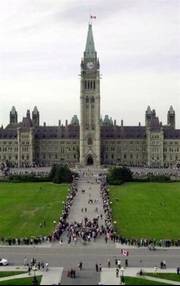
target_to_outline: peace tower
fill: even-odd
[[[99,61],[95,48],[92,29],[92,24],[89,24],[86,46],[84,53],[83,59],[81,61],[81,76],[80,99],[80,154],[80,165],[84,166],[87,165],[93,165],[97,166],[100,165],[100,76],[99,67],[100,69]]]

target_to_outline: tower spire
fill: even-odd
[[[94,42],[92,27],[92,23],[89,23],[88,30],[87,38],[86,43],[86,45],[84,55],[85,58],[94,59],[96,58],[96,54]]]

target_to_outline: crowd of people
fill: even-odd
[[[134,178],[138,178],[150,176],[161,176],[174,177],[179,178],[180,176],[180,168],[158,168],[140,167],[129,167],[132,172],[133,172],[133,176]]]
[[[36,237],[28,238],[6,238],[0,237],[0,244],[5,244],[11,246],[29,245],[39,245],[45,243],[51,243],[52,241],[52,235],[47,236]]]
[[[71,206],[72,206],[73,200],[76,195],[78,191],[78,186],[77,188],[78,181],[76,177],[73,182],[71,186],[71,190],[67,200],[63,214],[63,215],[60,219],[60,221],[53,235],[54,239],[58,240],[62,241],[61,237],[63,233],[66,233],[68,243],[69,245],[72,241],[75,245],[79,240],[83,243],[94,241],[98,238],[101,237],[106,234],[106,229],[104,225],[103,224],[103,214],[99,214],[97,204],[98,206],[98,201],[99,200],[91,198],[89,194],[88,201],[88,205],[92,207],[94,206],[94,217],[92,218],[88,218],[87,211],[87,207],[85,207],[81,208],[82,218],[80,222],[78,221],[68,222],[67,220]],[[86,193],[86,190],[82,189],[81,191],[79,188],[79,192],[82,192],[82,195]],[[91,185],[93,184],[93,179],[92,181],[88,183]],[[83,177],[84,175],[85,174],[81,174],[78,176]]]
[[[47,273],[49,265],[48,262],[44,263],[43,261],[37,261],[37,259],[33,257],[29,262],[27,257],[24,257],[24,266],[28,268],[28,272],[30,276],[32,270],[33,271],[46,271]]]
[[[78,189],[77,187],[78,179],[75,177],[74,176],[72,184],[70,186],[69,195],[68,193],[67,199],[64,205],[64,209],[60,218],[58,225],[57,225],[55,230],[53,233],[52,238],[53,236],[53,241],[59,241],[62,235],[66,230],[69,226],[69,224],[67,221],[68,216],[70,211],[70,209],[73,203],[74,197],[76,196]]]
[[[87,209],[86,207],[81,208],[82,215],[83,219],[79,222],[75,221],[71,223],[68,220],[69,213],[75,197],[79,191],[80,192],[85,193],[85,190],[78,190],[78,177],[74,177],[72,184],[69,186],[69,190],[62,214],[61,215],[58,223],[54,231],[51,235],[47,236],[27,238],[10,238],[6,239],[2,237],[0,239],[0,244],[15,245],[38,245],[44,243],[50,243],[56,241],[63,242],[63,234],[66,234],[68,243],[74,242],[75,245],[78,240],[84,243],[91,241],[96,241],[97,238],[104,238],[106,242],[111,241],[115,243],[119,243],[122,245],[138,247],[147,247],[151,250],[155,250],[155,247],[180,247],[180,240],[166,240],[144,239],[146,238],[138,239],[128,239],[116,233],[114,229],[114,224],[112,221],[112,215],[111,204],[105,175],[101,174],[101,176],[95,178],[88,184],[93,188],[93,180],[100,185],[100,199],[95,199],[89,196],[88,199],[88,204],[94,207],[94,218],[88,218]],[[99,200],[102,200],[103,211],[99,212],[98,209]],[[83,173],[78,176],[85,176]]]
[[[156,247],[180,247],[180,240],[158,239],[160,240],[156,239],[128,239],[123,237],[119,235],[116,235],[114,241],[123,245],[129,246],[142,247],[148,247],[150,251],[151,250],[156,250],[155,246]]]
[[[112,210],[110,204],[110,200],[108,191],[108,187],[106,179],[106,176],[101,176],[100,183],[100,191],[102,199],[104,212],[105,220],[105,226],[106,230],[105,237],[106,244],[108,240],[112,240],[115,234],[114,231],[112,220]]]

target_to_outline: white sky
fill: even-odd
[[[144,125],[144,114],[148,104],[155,109],[160,119],[165,125],[168,108],[172,104],[176,112],[176,125],[180,129],[180,80],[179,76],[180,68],[180,0],[64,0],[0,0],[0,124],[7,125],[9,118],[9,111],[14,104],[19,114],[19,121],[25,114],[27,109],[32,109],[36,104],[40,112],[41,123],[46,121],[48,125],[57,125],[59,118],[63,121],[70,120],[74,113],[79,115],[80,95],[80,83],[79,79],[80,67],[80,61],[84,51],[87,33],[89,14],[96,15],[97,19],[93,22],[93,30],[96,49],[100,60],[102,77],[101,84],[101,115],[108,114],[119,122],[124,119],[124,125],[137,125],[140,120]]]

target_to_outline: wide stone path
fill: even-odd
[[[80,172],[80,177],[78,181],[78,190],[77,194],[74,199],[73,203],[71,207],[69,215],[67,219],[67,220],[70,224],[76,222],[80,223],[80,222],[84,221],[85,217],[92,221],[93,219],[98,217],[99,215],[99,226],[105,226],[105,217],[102,198],[100,192],[100,184],[97,180],[98,176],[97,170],[89,169],[85,169],[81,171]],[[93,204],[88,204],[89,200],[93,200]],[[63,236],[63,240],[64,240],[66,236],[64,234]],[[102,219],[101,217],[102,214]]]
[[[90,220],[91,220],[102,214],[103,216],[102,220],[100,220],[100,224],[103,225],[105,224],[104,217],[104,213],[102,199],[100,193],[100,184],[96,182],[96,178],[94,173],[94,176],[90,171],[90,175],[81,175],[81,178],[79,179],[78,186],[78,192],[74,200],[68,219],[69,222],[72,223],[75,221],[80,222],[86,217]],[[92,204],[88,204],[88,201],[91,199],[96,202]],[[85,212],[85,209],[87,209],[87,212]]]

